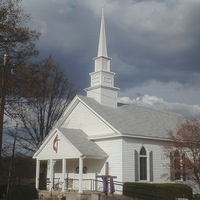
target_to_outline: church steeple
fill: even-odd
[[[102,56],[108,57],[107,56],[107,52],[106,37],[105,28],[104,13],[103,7],[102,5],[102,10],[101,23],[100,32],[99,41],[98,52],[97,57]]]
[[[116,107],[117,105],[117,95],[119,88],[114,87],[114,77],[115,73],[110,71],[110,64],[111,58],[108,57],[107,54],[106,35],[105,30],[104,11],[102,6],[101,24],[100,29],[99,41],[97,57],[95,59],[94,57],[95,67],[94,72],[90,73],[91,79],[91,85],[90,87],[85,89],[87,92],[87,96],[93,98],[99,102],[100,104],[110,106]]]

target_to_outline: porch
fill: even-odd
[[[44,142],[39,149],[33,156],[36,160],[36,189],[44,189],[40,187],[43,179],[46,181],[42,184],[46,186],[44,188],[50,191],[53,189],[61,187],[63,193],[67,189],[79,190],[77,191],[81,193],[85,190],[91,190],[92,184],[90,183],[84,186],[84,182],[83,179],[97,179],[97,175],[104,173],[105,164],[108,156],[97,144],[92,141],[88,140],[88,137],[83,131],[75,129],[60,128],[58,129],[56,128],[49,136]],[[78,179],[78,181],[75,180]],[[88,181],[91,182],[91,180]]]
[[[101,178],[97,178],[98,173],[102,168],[105,162],[105,159],[98,159],[83,157],[82,156],[78,159],[61,159],[39,160],[37,158],[36,171],[36,189],[43,190],[53,191],[54,190],[61,190],[62,192],[67,191],[77,191],[81,193],[86,190],[87,191],[94,191],[98,189],[103,187],[101,182],[98,185],[98,181]]]

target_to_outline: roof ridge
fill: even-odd
[[[130,104],[134,104],[136,106],[151,110],[157,112],[163,113],[170,114],[178,115],[184,117],[184,116],[178,113],[170,111],[155,109],[157,108],[152,108],[139,105],[132,103]]]
[[[170,111],[160,110],[155,108],[145,107],[147,106],[138,105],[134,103],[130,103],[128,102],[126,103],[120,102],[117,103],[122,105],[121,106],[125,105],[124,106],[128,105],[133,106],[134,106],[149,110],[156,112],[168,114],[170,115],[171,114],[176,115],[181,117],[185,117],[184,116],[178,113]],[[87,98],[93,100],[97,103],[98,103],[96,100],[90,97],[89,97],[82,95],[76,95],[79,97],[83,100],[85,100],[81,98]],[[115,107],[109,107],[111,108],[115,108],[113,109],[120,108],[120,106],[119,106]],[[100,106],[104,106],[106,107],[108,106],[102,105]]]

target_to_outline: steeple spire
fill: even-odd
[[[101,24],[100,30],[99,41],[98,52],[97,57],[98,57],[102,56],[107,57],[107,52],[106,37],[105,28],[104,13],[104,5],[102,5],[102,9]]]
[[[104,6],[102,6],[101,24],[100,29],[99,41],[97,57],[95,59],[94,57],[95,68],[94,72],[90,73],[91,79],[91,85],[90,87],[85,89],[87,92],[87,96],[93,98],[101,104],[104,105],[115,107],[117,106],[117,95],[119,88],[114,87],[114,77],[115,73],[110,71],[110,65],[111,57],[110,59],[107,55],[106,35],[105,31],[104,10]]]

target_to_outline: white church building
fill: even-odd
[[[108,57],[107,50],[104,17],[103,11],[102,13],[98,51],[97,57],[94,60],[94,71],[89,74],[91,78],[91,83],[90,87],[86,88],[87,95],[83,96],[77,95],[71,102],[60,119],[45,139],[42,144],[33,157],[36,161],[36,188],[39,189],[40,172],[42,163],[46,163],[47,167],[46,177],[47,190],[51,190],[59,187],[63,191],[72,189],[81,193],[85,190],[103,190],[101,175],[114,176],[115,190],[120,193],[122,190],[120,183],[129,182],[163,183],[172,181],[162,177],[163,174],[170,171],[166,166],[171,161],[165,157],[162,145],[168,141],[167,130],[174,130],[177,124],[184,117],[178,114],[155,110],[131,104],[118,103],[117,99],[119,88],[114,86],[114,79],[115,73],[111,71],[111,58]],[[178,180],[184,182],[184,179]]]

